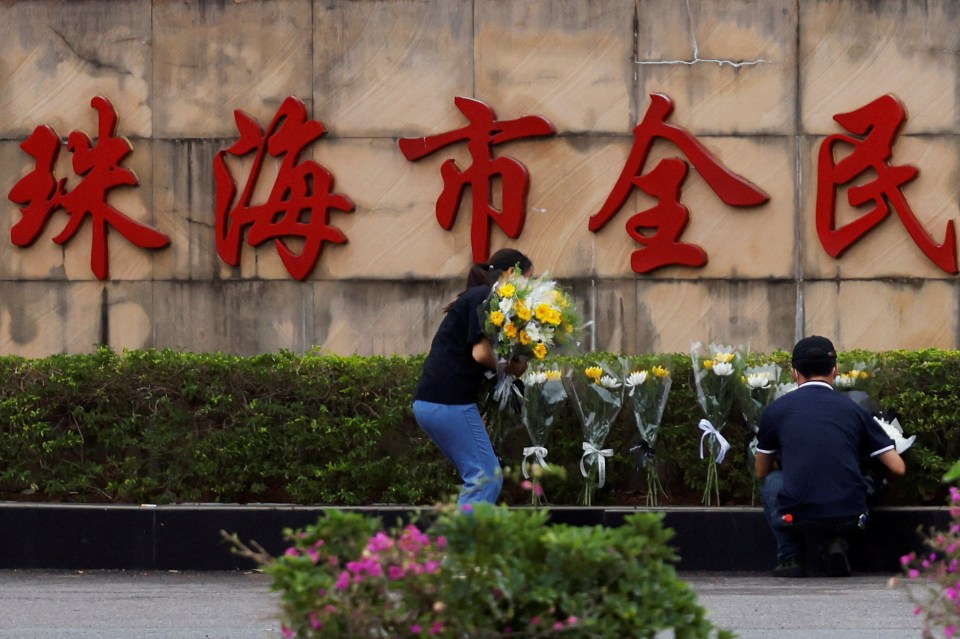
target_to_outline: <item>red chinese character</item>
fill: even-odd
[[[99,135],[95,145],[84,131],[73,131],[68,138],[68,150],[73,153],[73,170],[82,179],[72,191],[66,191],[66,178],[57,180],[53,172],[61,145],[58,133],[51,126],[39,126],[19,147],[36,159],[35,168],[16,183],[8,195],[10,201],[25,206],[20,209],[24,217],[11,228],[11,239],[16,246],[28,247],[41,235],[53,213],[61,207],[69,213],[70,218],[64,229],[52,241],[63,245],[74,236],[87,216],[92,219],[93,229],[91,256],[91,270],[100,280],[106,279],[109,275],[107,237],[109,227],[113,227],[132,243],[141,248],[162,248],[170,243],[170,237],[149,226],[136,221],[106,203],[108,191],[122,185],[139,185],[137,174],[119,164],[134,149],[126,138],[115,136],[118,117],[115,109],[107,98],[96,96],[90,105],[99,112]]]
[[[952,220],[947,223],[946,236],[943,244],[937,244],[919,222],[900,188],[918,175],[918,170],[910,165],[894,166],[889,165],[893,142],[906,119],[906,109],[897,97],[887,94],[852,112],[835,115],[834,119],[844,128],[860,138],[839,134],[828,136],[820,147],[818,166],[818,187],[816,211],[817,232],[822,245],[830,256],[839,257],[865,234],[889,215],[892,205],[913,240],[930,260],[947,273],[958,274],[955,227]],[[873,203],[872,209],[852,222],[836,228],[836,201],[838,187],[868,172],[875,174],[875,180],[848,187],[847,200],[852,207]],[[854,147],[849,155],[836,162],[834,147],[842,142]]]
[[[645,273],[667,265],[704,266],[707,261],[707,254],[698,245],[677,242],[688,221],[688,209],[680,203],[680,189],[687,173],[687,163],[675,157],[661,161],[655,169],[644,175],[647,158],[654,142],[659,138],[669,141],[679,148],[725,204],[741,207],[759,205],[770,199],[764,191],[725,167],[687,129],[665,122],[673,110],[673,103],[667,95],[651,94],[652,102],[643,119],[634,129],[635,141],[622,173],[600,211],[590,218],[589,229],[597,233],[622,208],[634,186],[659,200],[658,206],[632,216],[626,224],[628,233],[646,247],[632,253],[631,262],[634,272]],[[653,234],[641,233],[639,229],[653,229]]]
[[[524,165],[510,157],[492,158],[492,146],[525,137],[552,135],[556,132],[549,120],[540,116],[524,116],[515,120],[498,121],[492,107],[481,101],[464,97],[455,97],[455,104],[471,123],[467,127],[420,139],[402,138],[399,142],[400,148],[407,160],[416,161],[452,143],[466,141],[473,163],[467,170],[461,170],[453,159],[445,161],[441,168],[444,187],[436,203],[436,217],[443,229],[450,230],[455,222],[465,187],[471,186],[473,210],[471,237],[474,262],[481,263],[489,257],[491,219],[512,239],[519,237],[525,221],[527,195],[529,187],[529,175]],[[498,176],[502,182],[501,210],[492,204],[492,183]]]
[[[244,233],[249,244],[255,247],[272,239],[287,270],[295,278],[302,281],[309,276],[319,259],[325,242],[346,243],[348,238],[339,230],[329,225],[329,210],[352,212],[355,207],[350,197],[332,193],[334,179],[331,173],[318,163],[311,160],[300,162],[299,155],[307,146],[327,132],[322,122],[309,119],[303,102],[292,96],[283,101],[266,134],[252,117],[239,110],[234,111],[240,137],[228,150],[218,152],[214,162],[216,189],[216,239],[219,256],[228,264],[238,267]],[[266,203],[252,206],[251,200],[266,154],[282,159],[277,176]],[[255,151],[256,155],[239,201],[235,203],[237,188],[225,159],[226,154],[241,157]],[[296,239],[302,244],[299,254],[288,245],[288,239]]]

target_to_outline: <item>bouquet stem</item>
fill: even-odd
[[[647,486],[646,505],[649,507],[657,507],[659,500],[659,494],[666,494],[661,482],[657,469],[652,460],[647,465],[646,469],[647,479]]]
[[[705,488],[703,495],[702,502],[704,505],[711,506],[714,496],[716,500],[715,505],[720,506],[719,486],[717,466],[716,455],[711,446],[708,463],[707,476]]]

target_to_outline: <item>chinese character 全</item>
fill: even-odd
[[[695,244],[680,242],[680,237],[689,220],[689,210],[680,203],[680,192],[687,173],[687,162],[676,158],[663,159],[653,170],[643,173],[653,143],[659,138],[671,142],[680,149],[722,201],[728,205],[742,207],[759,205],[769,200],[769,196],[755,185],[726,168],[689,131],[665,121],[673,110],[673,103],[667,95],[651,94],[652,102],[643,119],[634,129],[634,143],[623,170],[601,210],[590,218],[589,229],[593,232],[600,231],[624,205],[634,187],[658,199],[657,205],[632,216],[626,223],[628,234],[645,247],[632,253],[631,266],[636,273],[645,273],[667,265],[704,266],[708,257],[703,249]]]

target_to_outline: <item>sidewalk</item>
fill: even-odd
[[[0,639],[277,639],[281,636],[276,615],[276,595],[269,592],[269,578],[259,573],[229,572],[47,571],[7,571],[0,571]],[[887,575],[873,574],[840,579],[775,579],[764,574],[724,574],[680,573],[691,584],[715,625],[736,631],[742,639],[908,639],[920,637],[920,622],[912,613],[913,607],[902,588],[887,588]]]

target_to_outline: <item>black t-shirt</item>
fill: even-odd
[[[843,517],[865,512],[867,486],[860,467],[861,454],[876,456],[894,448],[893,442],[867,412],[848,398],[838,394],[828,383],[815,381],[805,384],[775,401],[764,410],[760,421],[757,450],[762,453],[779,454],[784,481],[780,497],[780,504],[794,514],[813,519]]]
[[[472,348],[484,336],[480,308],[490,294],[491,286],[478,286],[469,289],[462,294],[446,314],[433,340],[430,351],[424,363],[422,375],[413,399],[448,405],[476,404],[481,386],[489,369],[473,360]]]

